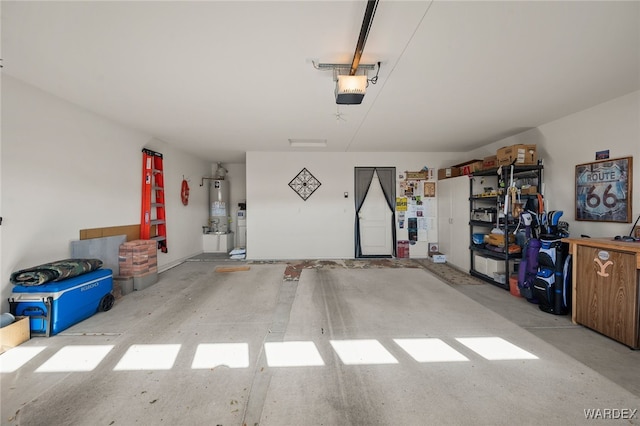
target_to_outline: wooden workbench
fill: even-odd
[[[624,242],[608,238],[565,238],[563,242],[569,243],[569,252],[573,255],[572,277],[572,321],[602,333],[632,348],[640,348],[640,290],[640,242]]]

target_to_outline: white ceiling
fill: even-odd
[[[292,151],[288,139],[327,139],[327,146],[312,151],[464,152],[640,89],[640,1],[532,1],[379,1],[361,63],[382,63],[377,85],[369,85],[362,105],[335,105],[333,73],[315,69],[311,62],[351,64],[367,1],[354,1],[274,1],[11,2],[1,1],[3,72],[116,121],[213,161],[244,162],[246,151]],[[338,109],[345,121],[335,119]]]

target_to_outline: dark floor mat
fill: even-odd
[[[419,262],[423,267],[444,281],[451,285],[478,285],[487,284],[486,282],[474,277],[469,274],[459,270],[445,263],[435,263],[427,259],[420,259]]]

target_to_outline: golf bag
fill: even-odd
[[[571,299],[571,256],[568,255],[568,244],[562,243],[559,236],[550,234],[545,234],[540,237],[540,248],[537,259],[538,265],[538,270],[533,285],[533,297],[538,300],[539,308],[546,312],[557,315],[564,315],[571,311],[570,303]]]
[[[523,256],[518,269],[518,285],[521,296],[522,296],[532,303],[536,303],[533,292],[533,286],[538,270],[538,256],[541,245],[540,239],[532,238],[526,242],[523,252]]]

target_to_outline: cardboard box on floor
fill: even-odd
[[[0,328],[0,354],[23,343],[30,339],[30,321],[28,316],[18,316],[14,322],[7,326]]]

